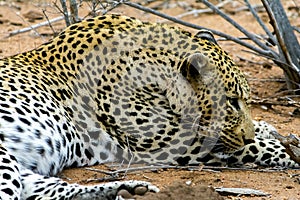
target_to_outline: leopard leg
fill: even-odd
[[[108,200],[117,198],[121,199],[119,191],[124,190],[130,195],[135,195],[138,188],[143,188],[145,192],[158,192],[158,188],[147,182],[141,181],[119,181],[95,185],[96,186],[84,186],[77,184],[70,184],[58,178],[45,176],[37,174],[27,169],[22,168],[17,162],[14,156],[10,155],[4,147],[0,146],[0,177],[1,181],[0,188],[0,199],[6,200],[33,199],[37,200],[42,199],[52,200],[61,199],[65,200],[70,199],[99,199]]]
[[[298,163],[291,159],[290,155],[286,152],[286,148],[281,144],[279,140],[274,138],[271,132],[277,130],[273,126],[263,121],[258,122],[254,120],[255,135],[254,142],[247,145],[241,149],[233,153],[228,160],[229,165],[243,165],[247,163],[254,163],[260,166],[279,167],[298,168],[300,167]]]
[[[134,195],[137,187],[144,187],[145,191],[158,192],[158,189],[150,183],[142,181],[119,181],[100,184],[92,186],[84,186],[77,184],[70,184],[58,178],[53,177],[49,177],[37,174],[29,170],[22,170],[21,174],[24,187],[22,194],[21,199],[31,199],[40,200],[44,199],[51,200],[61,199],[65,200],[72,199],[77,199],[84,200],[93,199],[110,200],[118,198],[118,192],[121,190],[126,190],[129,194]]]
[[[264,121],[257,121],[253,120],[253,123],[255,132],[255,136],[256,138],[269,139],[274,139],[276,138],[272,136],[271,132],[275,131],[276,132],[277,132],[276,128],[270,124]]]
[[[10,200],[20,199],[22,188],[20,173],[18,164],[14,156],[10,155],[6,149],[0,144],[0,178],[1,182],[0,187],[0,199]]]
[[[279,140],[275,139],[267,139],[255,138],[254,143],[248,144],[240,150],[234,152],[228,160],[228,164],[236,166],[237,165],[244,165],[248,163],[254,163],[260,166],[275,167],[300,168],[299,164],[294,161],[290,157],[286,152],[285,147],[281,144]]]

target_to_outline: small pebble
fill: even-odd
[[[117,194],[117,196],[121,196],[125,199],[128,199],[133,197],[127,190],[124,189],[120,190]]]
[[[193,181],[188,180],[190,181],[186,181],[186,185],[190,186],[192,182]]]
[[[148,191],[147,187],[139,186],[134,189],[134,193],[137,195],[143,195]]]
[[[268,110],[268,107],[263,105],[260,107],[264,110]]]
[[[286,188],[289,189],[293,189],[294,187],[290,185],[287,185]]]

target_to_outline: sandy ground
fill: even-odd
[[[134,179],[150,181],[162,190],[161,196],[147,196],[146,199],[220,199],[222,198],[207,188],[220,187],[231,187],[250,188],[260,190],[271,195],[266,197],[248,196],[236,196],[224,195],[223,199],[249,199],[253,200],[264,199],[284,199],[295,200],[300,198],[299,171],[295,170],[278,171],[274,170],[241,170],[225,169],[205,170],[200,168],[193,170],[165,169],[127,173],[125,177],[121,172],[119,178],[127,180]],[[9,33],[41,22],[46,20],[43,11],[50,20],[61,15],[51,1],[10,1],[0,1],[0,58],[32,49],[47,41],[53,37],[53,31],[47,26],[28,32],[9,37]],[[228,41],[219,41],[220,45],[231,55],[245,73],[251,86],[253,97],[266,99],[270,98],[274,100],[283,95],[282,91],[286,89],[282,70],[269,61],[242,51],[243,47]],[[253,104],[252,114],[254,119],[267,121],[272,124],[283,134],[294,133],[299,135],[300,125],[299,115],[295,115],[296,107],[289,107],[277,105],[267,106],[259,104]],[[182,19],[206,27],[216,29],[235,36],[243,36],[236,29],[213,13],[197,15],[188,15]],[[225,6],[224,11],[247,29],[259,34],[263,32],[248,12],[238,10],[243,7],[242,1],[233,1]],[[96,172],[85,169],[69,169],[62,172],[59,176],[69,181],[84,184],[91,184],[108,177],[104,173]],[[150,7],[159,7],[161,12],[175,16],[193,9],[206,8],[200,4],[189,1],[159,1],[151,4]],[[161,22],[160,18],[125,6],[121,6],[112,12],[133,16],[148,21]],[[284,4],[291,22],[295,26],[300,27],[299,10],[295,9],[293,1],[300,5],[300,0],[285,0]],[[65,22],[59,21],[51,26],[57,32],[63,29]],[[87,5],[80,9],[82,17],[88,13]],[[260,12],[259,15],[267,22],[267,17],[266,13]],[[110,170],[105,166],[95,166],[94,169]],[[255,0],[250,2],[256,4],[260,2]],[[118,166],[122,169],[127,166]]]

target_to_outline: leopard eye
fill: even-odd
[[[238,98],[233,98],[235,97],[231,98],[233,97],[228,97],[228,100],[231,105],[238,111],[241,110],[241,109],[238,102]]]

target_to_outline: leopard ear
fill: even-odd
[[[213,35],[210,31],[205,30],[201,30],[195,34],[194,37],[197,38],[204,40],[207,40],[217,45],[218,45],[216,40],[215,39]]]
[[[209,58],[201,53],[196,53],[187,57],[182,63],[180,70],[181,74],[188,80],[191,81],[196,80],[200,80],[204,83],[208,83],[211,82],[216,75],[216,67],[211,63],[210,62]]]

